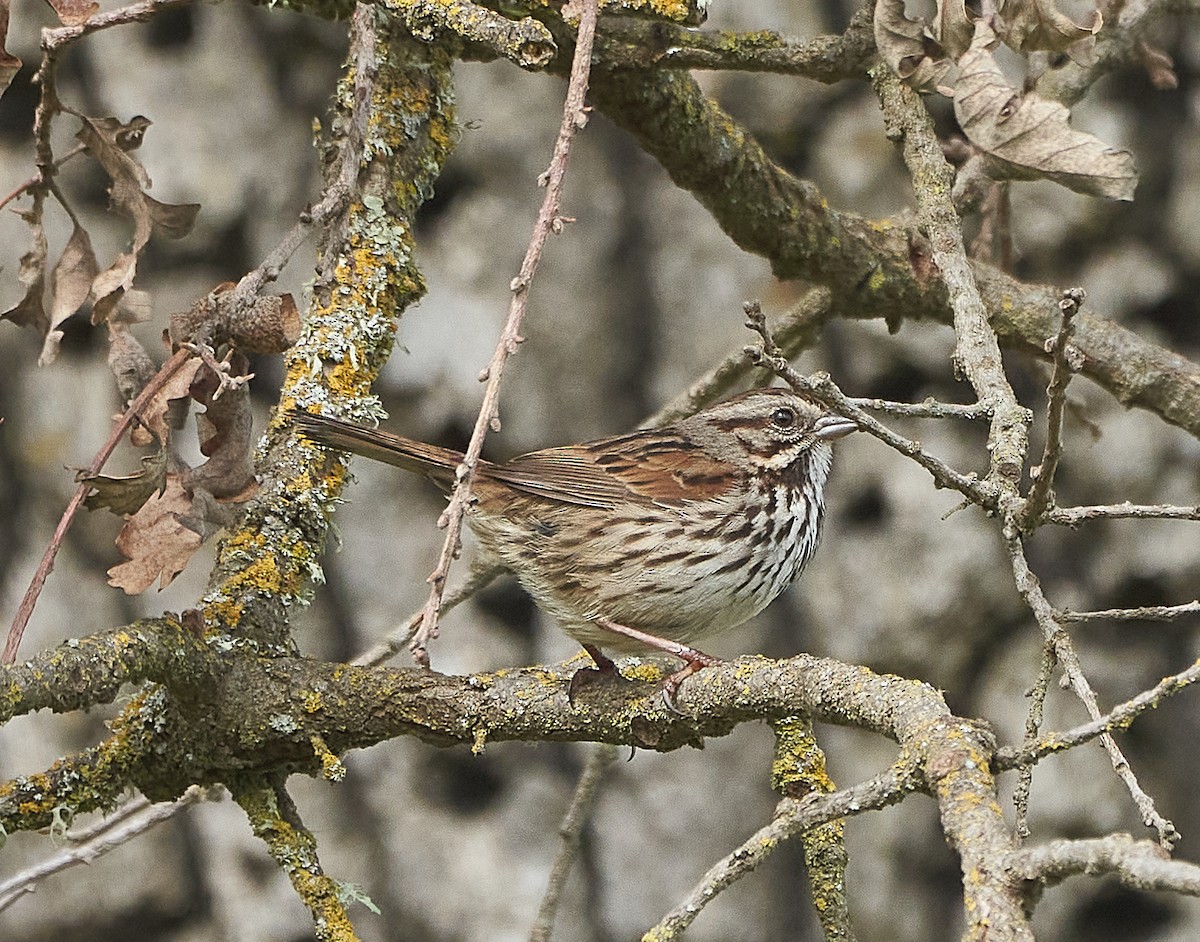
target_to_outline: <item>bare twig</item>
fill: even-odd
[[[988,441],[991,468],[987,479],[1000,487],[1004,496],[1015,498],[1027,455],[1029,412],[1019,404],[1005,374],[996,333],[991,326],[963,241],[961,222],[951,200],[953,170],[947,162],[929,116],[918,94],[900,81],[899,77],[885,64],[879,61],[871,70],[872,82],[881,103],[888,137],[898,142],[913,181],[914,192],[929,239],[930,251],[948,291],[956,337],[955,365],[966,375],[980,402],[993,411]]]
[[[592,747],[576,787],[569,809],[559,829],[561,842],[537,916],[530,932],[530,942],[549,942],[562,891],[579,850],[584,830],[592,815],[598,790],[604,775],[617,756],[617,749],[610,745],[600,744]]]
[[[238,389],[254,378],[255,374],[233,375],[231,371],[232,349],[221,360],[217,360],[213,348],[206,343],[187,343],[181,345],[187,350],[199,356],[204,365],[213,373],[218,383],[218,387],[211,397],[213,401],[219,399],[224,392]]]
[[[992,417],[990,407],[979,404],[944,403],[930,397],[920,403],[897,402],[883,399],[850,397],[848,401],[855,406],[899,417],[904,417],[938,419],[949,418],[972,420],[988,420]]]
[[[1073,527],[1090,520],[1107,519],[1163,519],[1200,521],[1200,506],[1142,505],[1136,505],[1126,502],[1118,505],[1100,505],[1063,508],[1050,508],[1046,513],[1044,519],[1048,522]]]
[[[512,298],[507,319],[489,365],[485,371],[486,387],[482,404],[462,463],[456,471],[456,486],[449,505],[438,523],[447,530],[437,565],[429,577],[431,589],[419,626],[409,646],[414,660],[428,666],[428,643],[437,633],[438,616],[449,570],[459,551],[463,517],[470,500],[476,467],[488,429],[499,427],[498,401],[500,384],[506,362],[524,339],[520,331],[526,308],[528,292],[546,241],[551,233],[562,231],[563,220],[559,213],[566,170],[573,138],[586,123],[585,100],[590,70],[591,51],[597,16],[597,0],[584,0],[570,79],[559,132],[550,166],[545,176],[546,194],[518,274],[511,283]]]
[[[1150,606],[1128,609],[1113,609],[1081,612],[1067,610],[1056,612],[1058,620],[1063,623],[1078,623],[1103,620],[1112,621],[1173,621],[1188,615],[1200,614],[1200,599],[1172,606]]]
[[[1044,595],[1039,581],[1028,566],[1022,543],[1014,524],[1005,524],[1003,537],[1011,562],[1016,588],[1032,611],[1047,643],[1054,646],[1056,656],[1072,689],[1094,721],[1103,719],[1096,696],[1083,671],[1069,637],[1057,621],[1054,610]],[[1106,732],[1100,734],[1101,743],[1108,754],[1114,771],[1124,783],[1147,826],[1155,828],[1162,846],[1170,848],[1179,836],[1173,824],[1158,813],[1153,800],[1141,787],[1127,760],[1111,735]]]
[[[1036,528],[1042,516],[1052,502],[1054,477],[1063,452],[1062,431],[1066,400],[1066,390],[1071,378],[1082,366],[1080,351],[1071,344],[1075,323],[1074,317],[1085,299],[1083,288],[1072,288],[1065,291],[1060,302],[1061,320],[1058,333],[1047,342],[1046,351],[1051,355],[1053,364],[1052,376],[1048,386],[1047,429],[1043,457],[1040,465],[1030,470],[1032,481],[1025,504],[1017,522],[1027,533]]]
[[[0,882],[0,912],[28,893],[35,892],[40,882],[50,876],[75,866],[90,863],[173,816],[190,805],[208,798],[207,791],[193,784],[177,801],[152,804],[142,797],[132,799],[88,829],[68,832],[66,836],[69,846],[48,858]]]
[[[1025,727],[1025,743],[1033,743],[1036,739],[1043,723],[1045,702],[1057,663],[1057,655],[1054,643],[1048,640],[1043,645],[1036,682],[1028,693],[1030,701]],[[1032,765],[1020,767],[1018,774],[1018,782],[1013,792],[1013,801],[1015,809],[1015,829],[1018,840],[1023,840],[1031,834],[1028,824],[1029,799],[1032,785]]]
[[[15,662],[18,647],[46,580],[53,568],[57,553],[74,519],[94,485],[85,479],[77,488],[62,515],[51,540],[28,587],[8,632],[3,652],[0,656],[0,664],[11,664]],[[191,350],[181,348],[165,363],[126,410],[92,461],[82,473],[89,478],[98,474],[130,426],[141,419],[141,412],[154,396],[192,356]]]
[[[165,9],[189,5],[193,0],[143,0],[143,1],[109,11],[97,13],[78,25],[64,26],[42,30],[42,49],[47,52],[56,51],[67,44],[92,33],[116,26],[147,21]]]
[[[1164,678],[1157,684],[1116,706],[1106,714],[1067,731],[1047,734],[1034,740],[1029,740],[1018,749],[1003,749],[996,751],[996,766],[998,770],[1028,766],[1053,753],[1060,752],[1116,730],[1127,728],[1137,716],[1146,710],[1155,708],[1165,700],[1200,680],[1200,662],[1196,662],[1183,671]]]
[[[896,803],[921,786],[921,779],[915,763],[903,757],[885,772],[863,783],[828,794],[814,793],[803,799],[784,799],[778,804],[773,819],[712,867],[680,903],[643,937],[666,941],[678,938],[711,899],[724,889],[757,868],[782,842],[808,829],[841,818],[879,809]]]
[[[1127,834],[1113,834],[1100,838],[1055,841],[1043,846],[1024,848],[1006,856],[1002,864],[1015,879],[1052,884],[1074,875],[1100,876],[1114,874],[1128,887],[1139,890],[1169,891],[1188,896],[1200,896],[1200,866],[1189,862],[1171,860],[1161,847],[1149,841],[1137,841]]]

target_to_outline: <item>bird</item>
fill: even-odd
[[[617,672],[605,649],[625,655],[661,651],[681,659],[685,665],[662,682],[663,698],[672,710],[681,681],[720,660],[692,646],[694,641],[733,628],[759,613],[799,576],[818,546],[824,513],[824,493],[832,459],[832,443],[857,429],[855,423],[778,386],[744,392],[663,427],[530,452],[503,462],[478,461],[465,518],[487,561],[511,571],[539,605],[584,647],[601,673]],[[449,493],[464,457],[461,452],[302,410],[291,417],[299,436],[325,448],[351,452],[423,475]]]

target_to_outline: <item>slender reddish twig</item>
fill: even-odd
[[[519,330],[526,310],[528,292],[546,241],[551,232],[560,232],[565,221],[559,214],[564,179],[573,137],[586,123],[585,100],[590,72],[591,54],[597,16],[597,0],[584,0],[563,115],[550,166],[544,178],[547,191],[518,274],[511,283],[512,297],[507,318],[489,365],[481,376],[487,383],[482,404],[462,463],[456,473],[457,483],[449,505],[438,522],[447,532],[437,565],[427,580],[432,587],[423,611],[421,623],[410,643],[410,650],[416,663],[429,666],[428,641],[437,635],[438,616],[449,570],[459,551],[463,517],[469,502],[476,468],[488,429],[499,427],[498,406],[499,387],[505,363],[523,340]]]
[[[15,662],[18,647],[46,580],[53,568],[57,553],[76,515],[93,486],[86,479],[79,486],[69,502],[24,596],[8,632],[0,663],[11,664]],[[192,351],[182,347],[165,363],[131,404],[114,427],[106,441],[83,474],[89,477],[98,474],[126,431],[153,397],[193,355]]]

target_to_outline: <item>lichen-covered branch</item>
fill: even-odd
[[[204,662],[209,652],[200,637],[170,618],[143,621],[67,641],[57,647],[39,653],[28,661],[0,669],[0,725],[13,717],[44,709],[66,712],[112,702],[122,685],[148,680],[189,679],[198,685],[205,681]]]
[[[894,223],[867,219],[833,209],[812,183],[795,178],[770,160],[757,142],[699,88],[689,75],[677,72],[627,72],[594,75],[592,99],[663,165],[677,185],[693,193],[737,245],[769,259],[778,278],[808,280],[831,288],[837,317],[882,318],[894,325],[911,318],[952,322],[946,291],[928,264],[928,248],[919,232]],[[1082,312],[1076,316],[1075,344],[1085,359],[1080,373],[1096,382],[1122,402],[1149,410],[1200,437],[1200,366],[1108,320]],[[1002,343],[1045,358],[1044,342],[1057,332],[1057,304],[1062,291],[1052,286],[1025,284],[990,266],[973,262],[974,277],[991,325]]]
[[[855,12],[844,34],[803,40],[784,37],[768,30],[745,33],[722,30],[695,30],[669,23],[610,17],[604,19],[597,37],[595,60],[597,67],[612,71],[660,68],[732,70],[796,75],[826,83],[862,76],[875,50],[870,8],[865,7]]]
[[[801,835],[814,909],[824,931],[826,942],[853,942],[855,936],[851,925],[846,880],[847,856],[842,818],[802,830]],[[772,768],[772,786],[789,798],[801,800],[809,794],[830,794],[837,790],[827,771],[825,755],[816,740],[811,721],[808,717],[800,716],[775,723],[776,750]]]
[[[382,0],[382,5],[397,14],[414,36],[427,42],[435,42],[447,34],[457,36],[466,41],[479,44],[525,69],[536,71],[545,67],[557,51],[552,35],[542,23],[530,16],[514,20],[468,0],[456,0],[452,2],[433,2],[429,0]]]
[[[234,797],[245,813],[254,834],[265,842],[271,855],[289,879],[297,894],[311,912],[318,942],[357,942],[357,937],[346,911],[347,902],[339,884],[325,873],[319,861],[315,836],[304,825],[294,804],[281,782],[265,780],[234,788]]]
[[[363,6],[357,11],[347,75],[339,85],[332,152],[341,155],[329,167],[331,187],[343,178],[345,159],[354,159],[357,196],[326,233],[321,276],[298,342],[291,352],[280,402],[282,408],[261,449],[262,488],[247,510],[243,523],[222,542],[203,610],[208,625],[271,645],[285,645],[291,608],[301,602],[310,580],[318,574],[328,514],[345,481],[345,462],[327,463],[324,451],[295,443],[284,427],[283,411],[329,404],[362,418],[377,409],[369,388],[392,349],[397,316],[424,293],[424,282],[413,258],[412,221],[420,204],[428,197],[454,139],[449,52],[412,39],[394,24],[373,28],[374,9]]]

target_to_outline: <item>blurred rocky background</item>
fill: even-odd
[[[627,430],[751,336],[742,325],[741,302],[759,298],[771,317],[787,311],[806,286],[774,280],[765,261],[742,253],[633,141],[597,114],[576,144],[563,211],[577,219],[549,248],[532,293],[526,336],[502,390],[503,431],[488,441],[495,456]],[[319,190],[311,125],[324,114],[346,45],[344,25],[236,2],[186,7],[79,43],[64,62],[59,95],[87,114],[152,119],[141,154],[160,200],[203,204],[195,231],[182,242],[154,243],[139,273],[160,315],[188,308],[197,297],[256,265]],[[988,717],[1004,741],[1020,740],[1041,637],[1015,592],[994,528],[877,440],[858,435],[839,445],[824,546],[802,581],[753,623],[708,645],[716,654],[814,652],[925,680],[941,689],[959,715]],[[481,757],[398,740],[348,757],[345,783],[291,783],[330,874],[360,886],[382,913],[357,916],[365,940],[499,942],[526,938],[558,844],[557,830],[589,746],[492,744]],[[564,82],[497,63],[457,67],[461,138],[417,233],[429,296],[402,319],[400,345],[378,390],[396,428],[413,437],[463,446],[480,400],[477,374],[489,357],[542,193],[536,185],[559,121]],[[1013,230],[1021,278],[1084,287],[1094,309],[1194,360],[1200,351],[1200,29],[1172,22],[1159,39],[1175,61],[1180,87],[1163,91],[1132,69],[1102,80],[1073,119],[1134,152],[1142,177],[1134,203],[1105,203],[1043,182],[1014,187]],[[229,800],[202,804],[86,868],[58,875],[0,914],[0,940],[130,939],[152,942],[298,942],[312,937],[311,918]],[[771,731],[747,726],[697,752],[634,755],[610,772],[555,937],[590,942],[634,939],[680,899],[710,865],[771,816]],[[103,331],[71,322],[60,360],[39,370],[34,334],[0,324],[0,597],[10,618],[74,486],[70,469],[89,462],[121,405],[106,366]],[[421,481],[359,461],[321,588],[298,633],[304,651],[325,658],[352,658],[420,605],[441,538],[433,526],[443,499]],[[833,206],[883,218],[911,207],[911,191],[868,86],[734,73],[702,75],[703,85],[789,169],[816,182]],[[959,862],[943,842],[933,803],[920,798],[848,823],[850,901],[861,939],[936,942],[960,936]],[[1084,608],[1188,602],[1200,586],[1200,540],[1194,523],[1116,521],[1038,533],[1031,559],[1055,604]],[[1200,442],[1080,380],[1073,384],[1060,503],[1200,503]],[[191,605],[206,584],[209,546],[167,590],[132,599],[105,584],[118,521],[96,513],[76,523],[22,645],[26,654],[74,635]],[[966,401],[971,392],[951,372],[952,332],[934,325],[834,322],[799,365],[828,370],[851,395]],[[511,582],[500,582],[446,619],[432,658],[439,671],[468,672],[565,658],[575,649]],[[1041,938],[1059,940],[1188,940],[1200,937],[1200,903],[1079,880],[1047,894],[1036,914]],[[698,942],[818,939],[798,846],[788,846],[705,912],[687,935]],[[1033,840],[1145,828],[1099,746],[1041,763],[1033,777]],[[1184,834],[1180,855],[1195,860],[1200,829],[1197,698],[1184,693],[1120,737],[1143,784]],[[1091,624],[1076,629],[1083,662],[1105,705],[1120,701],[1198,657],[1195,618],[1171,624]],[[29,0],[15,8],[7,47],[28,63],[0,103],[0,192],[29,178],[38,30],[53,14]],[[0,780],[43,768],[61,754],[98,740],[107,711],[86,717],[21,717],[0,732]],[[842,29],[852,9],[840,3],[718,2],[708,25],[810,36]],[[853,731],[819,728],[835,780],[846,785],[878,772],[894,758],[893,744]],[[965,471],[984,468],[983,429],[960,424],[895,420],[893,425]],[[98,253],[119,251],[127,230],[105,214],[105,180],[97,170],[66,168],[61,181],[87,210]],[[29,237],[17,217],[0,218],[0,305],[20,297],[14,272]],[[54,851],[50,836],[17,834],[0,853],[0,881]],[[1006,363],[1021,400],[1042,414],[1047,368],[1017,354]],[[255,388],[264,421],[280,377],[279,359],[259,360]],[[1047,726],[1071,726],[1085,718],[1077,701],[1053,690]],[[302,298],[313,255],[300,251],[280,285]]]

